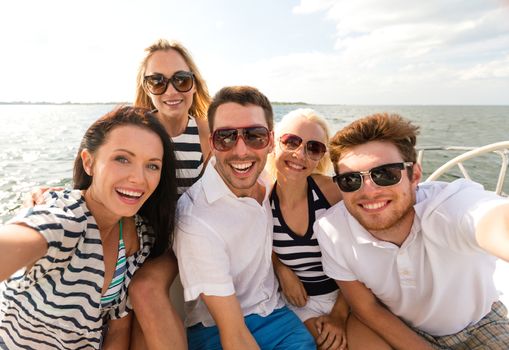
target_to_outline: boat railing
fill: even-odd
[[[497,182],[496,183],[494,192],[500,195],[508,196],[503,191],[505,181],[509,162],[509,141],[503,141],[501,142],[493,143],[485,146],[479,147],[447,146],[426,146],[418,148],[418,163],[422,164],[424,155],[425,152],[434,151],[456,151],[465,152],[448,161],[430,174],[425,181],[429,181],[436,180],[453,168],[457,167],[465,179],[472,179],[467,169],[464,164],[465,161],[487,154],[492,153],[496,154],[500,156],[500,165]]]

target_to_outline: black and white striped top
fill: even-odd
[[[184,132],[180,135],[172,138],[175,148],[177,176],[177,181],[178,193],[181,194],[189,187],[197,181],[202,171],[203,163],[203,155],[201,149],[200,141],[197,124],[194,117],[189,116],[188,124]]]
[[[300,279],[308,295],[322,295],[333,291],[338,288],[335,282],[324,274],[321,259],[321,253],[316,236],[313,230],[313,223],[331,206],[311,176],[307,177],[308,189],[308,227],[304,236],[296,235],[286,223],[280,209],[279,200],[276,191],[277,183],[275,184],[271,194],[271,204],[273,216],[273,249],[280,261],[292,269]]]
[[[36,262],[30,270],[21,270],[0,284],[0,348],[15,349],[99,349],[105,324],[110,319],[125,317],[131,309],[127,297],[127,288],[135,271],[141,266],[149,254],[154,238],[151,230],[140,217],[135,216],[136,228],[140,243],[140,250],[127,258],[127,269],[124,283],[120,292],[120,298],[103,310],[100,303],[104,276],[103,250],[98,227],[79,190],[66,190],[57,192],[48,192],[46,199],[46,204],[33,207],[22,216],[15,217],[8,223],[22,223],[40,232],[48,243],[47,254]]]

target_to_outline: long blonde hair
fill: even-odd
[[[307,108],[300,108],[290,112],[283,116],[281,120],[276,125],[274,129],[275,133],[275,142],[277,143],[284,130],[284,127],[299,118],[302,118],[319,125],[325,133],[325,143],[327,144],[330,137],[330,129],[327,121],[313,109]],[[317,174],[330,175],[331,171],[331,163],[328,151],[320,160],[312,173]],[[275,178],[276,178],[277,171],[275,163],[275,150],[269,154],[266,167],[269,173]]]
[[[149,96],[143,87],[143,81],[145,76],[148,59],[157,51],[164,51],[175,50],[180,54],[194,75],[195,80],[196,92],[193,98],[193,102],[189,110],[189,114],[201,119],[206,119],[207,115],[207,110],[211,100],[206,83],[187,49],[183,45],[176,41],[170,41],[163,39],[158,39],[157,41],[145,49],[146,55],[139,66],[136,85],[136,94],[134,104],[135,107],[143,107],[151,110],[155,108]]]

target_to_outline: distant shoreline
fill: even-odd
[[[455,104],[361,104],[347,104],[343,103],[331,104],[319,104],[303,102],[289,102],[271,101],[271,105],[278,105],[317,106],[392,106],[403,107],[407,106],[430,107],[507,107],[509,104],[461,104],[463,105]],[[32,102],[20,101],[4,102],[0,101],[0,106],[3,105],[131,105],[131,102],[113,102],[115,101],[107,102],[57,102]]]
[[[64,102],[60,103],[54,102],[32,102],[18,101],[15,101],[11,102],[0,102],[0,105],[108,105],[112,104],[119,105],[130,104],[127,102],[69,102]]]
[[[0,102],[0,105],[126,105],[131,104],[128,102],[69,102],[71,101],[58,103],[59,102],[37,102],[15,101],[10,102]],[[279,102],[275,101],[270,104],[277,105],[311,105],[304,102]]]

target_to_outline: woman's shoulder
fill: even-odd
[[[198,118],[191,115],[189,115],[188,118],[188,127],[194,127],[198,128],[199,134],[206,134],[208,135],[210,133],[209,130],[208,120],[205,118]]]
[[[193,119],[195,123],[198,130],[198,134],[200,139],[201,149],[204,159],[208,159],[210,154],[209,142],[208,141],[210,133],[208,122],[207,118],[199,118],[194,117],[190,118]]]
[[[61,191],[50,191],[45,194],[45,204],[35,206],[24,210],[7,223],[24,225],[40,233],[48,243],[48,256],[57,257],[61,259],[68,256],[73,252],[75,247],[86,237],[93,242],[99,239],[99,235],[97,226],[86,206],[85,201],[80,191],[72,190],[65,190]]]
[[[341,193],[338,187],[335,183],[330,176],[319,174],[314,174],[310,176],[314,181],[331,206],[339,202],[342,198]]]
[[[80,222],[85,221],[92,215],[87,207],[84,196],[80,190],[75,190],[68,189],[60,191],[50,192],[47,195],[47,201],[48,209],[54,212],[55,215],[62,220],[68,220]]]

